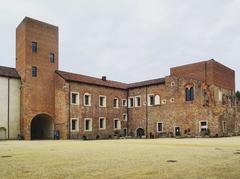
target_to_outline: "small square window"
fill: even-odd
[[[32,51],[33,53],[37,53],[37,42],[32,42]]]
[[[33,66],[32,69],[32,77],[37,77],[37,67]]]
[[[174,87],[175,86],[175,82],[173,82],[175,81],[171,82],[171,87]]]
[[[170,98],[170,102],[173,103],[175,102],[175,98]]]
[[[165,100],[164,98],[161,103],[164,104],[168,103],[167,102],[166,98]]]
[[[50,63],[55,63],[55,58],[54,55],[55,57],[54,53],[50,53]]]

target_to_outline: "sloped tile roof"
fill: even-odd
[[[19,74],[18,73],[15,68],[6,67],[0,66],[0,76],[8,77],[15,78],[20,78]]]

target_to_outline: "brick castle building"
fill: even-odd
[[[213,60],[171,68],[169,76],[157,79],[128,84],[109,80],[105,77],[97,78],[61,71],[58,67],[58,27],[26,17],[16,29],[16,68],[0,67],[0,91],[2,95],[0,99],[1,106],[0,115],[0,139],[15,139],[21,136],[25,139],[51,139],[55,136],[61,139],[101,139],[125,136],[155,138],[159,137],[188,136],[192,137],[205,135],[212,136],[238,135],[240,131],[240,119],[239,110],[235,101],[235,71]]]

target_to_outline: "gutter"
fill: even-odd
[[[8,140],[11,138],[9,137],[10,135],[9,128],[10,130],[10,78],[8,78],[8,115],[7,113],[8,117]]]
[[[148,94],[147,96],[148,92],[148,86],[146,86],[146,101],[145,99],[146,105],[146,138],[148,138]]]

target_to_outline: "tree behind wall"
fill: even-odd
[[[240,91],[237,91],[236,94],[237,101],[239,104],[240,100]]]

